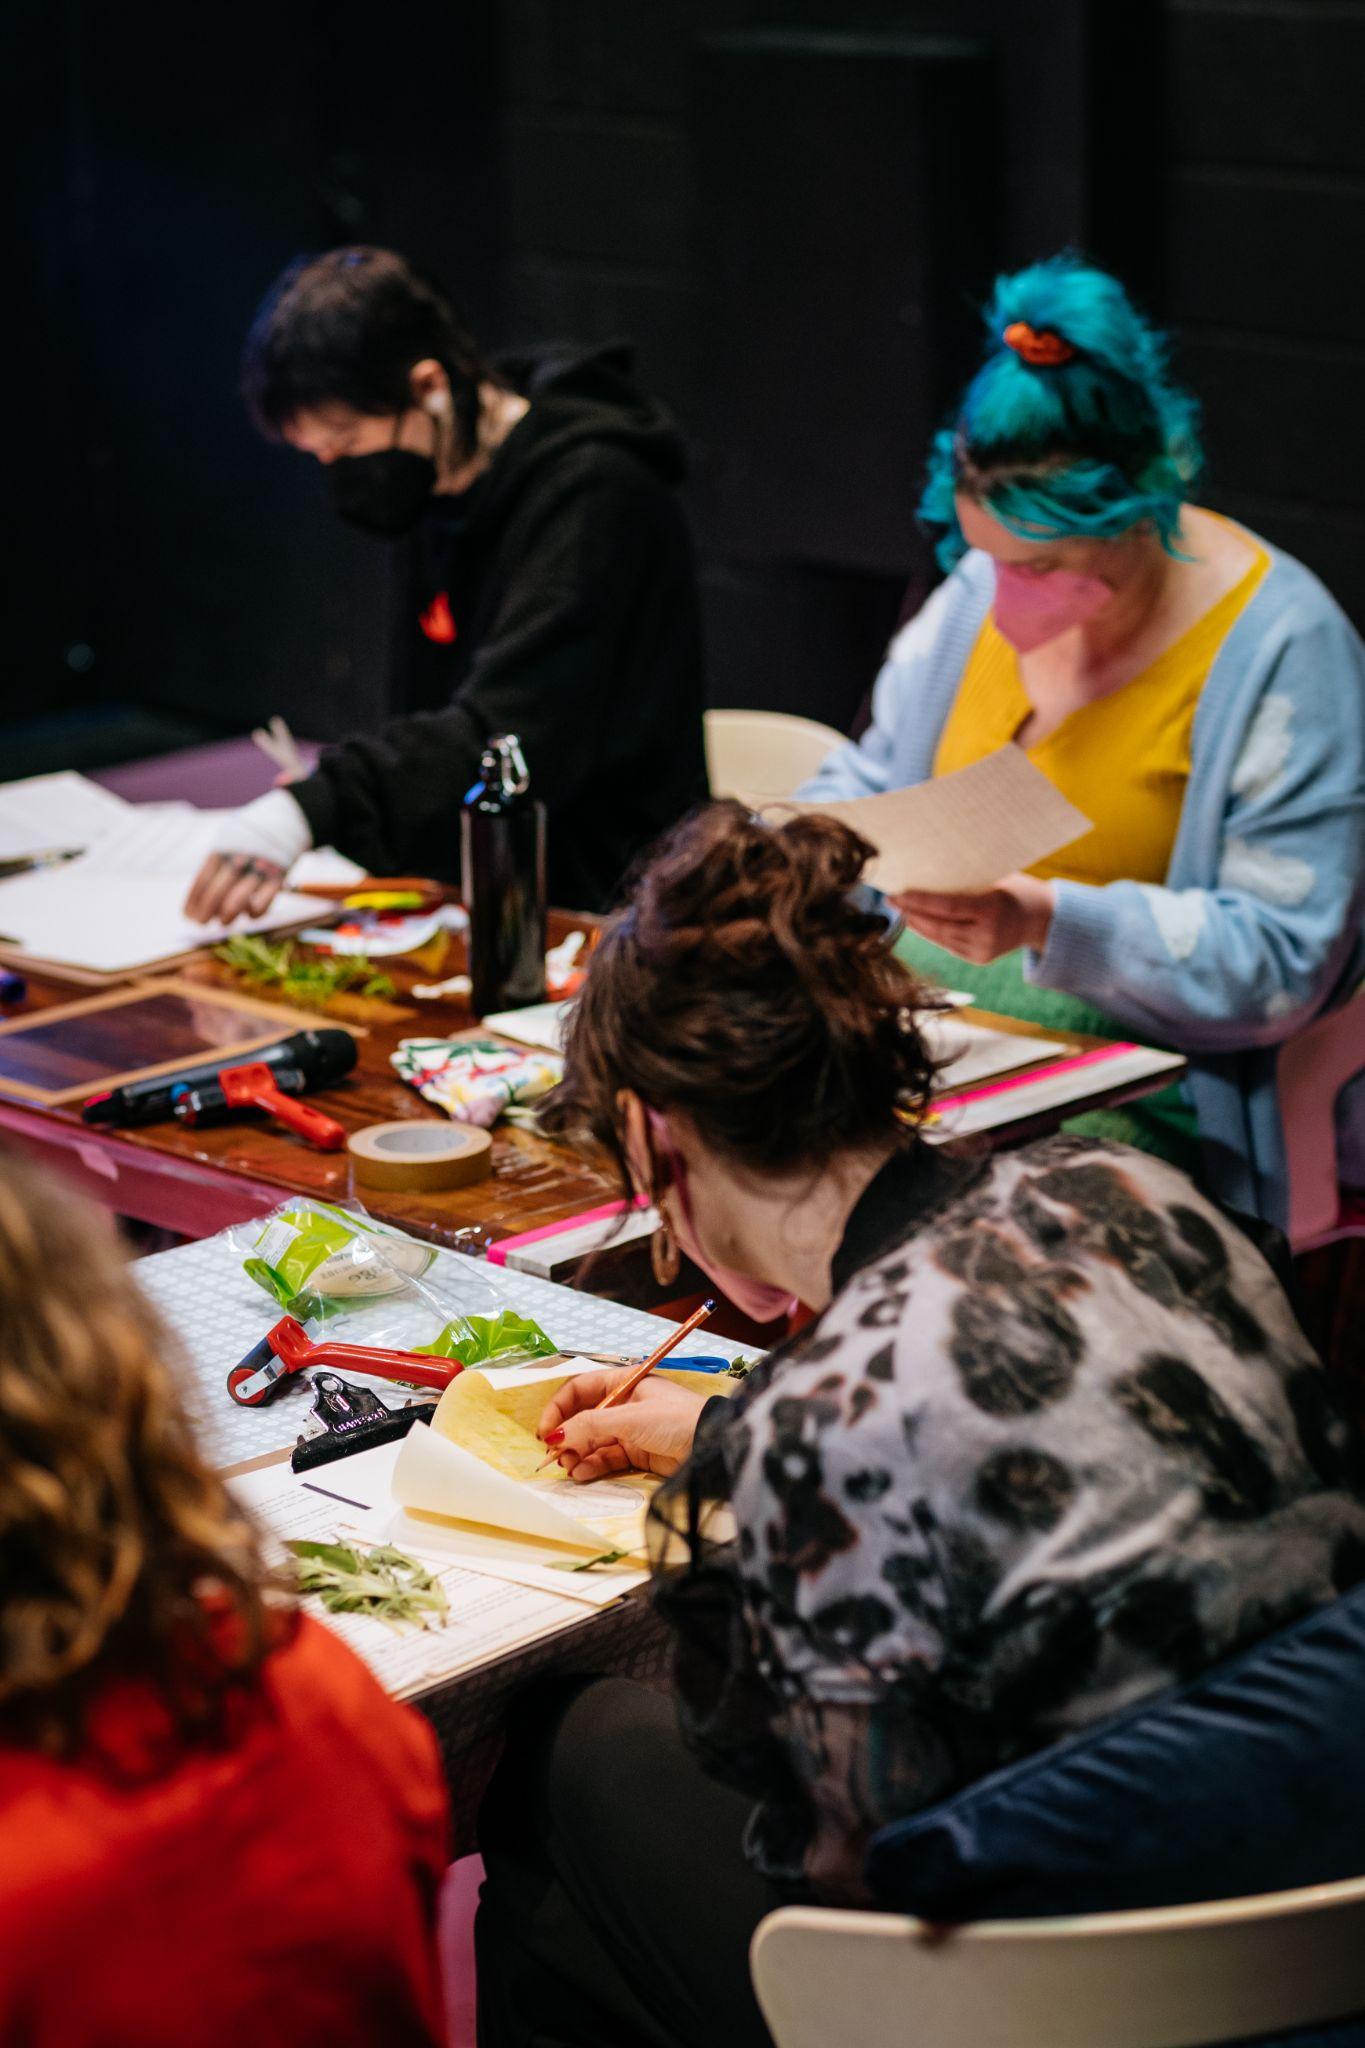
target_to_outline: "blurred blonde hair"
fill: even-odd
[[[221,1735],[229,1695],[248,1685],[287,1623],[285,1613],[266,1598],[271,1585],[254,1526],[200,1457],[176,1388],[177,1348],[135,1283],[109,1217],[54,1178],[13,1153],[0,1153],[0,1727],[6,1738],[62,1755],[81,1745],[89,1705],[107,1679],[141,1677],[157,1687],[179,1733],[188,1737]]]

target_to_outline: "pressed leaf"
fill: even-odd
[[[618,1549],[597,1554],[585,1560],[575,1562],[563,1561],[554,1561],[549,1568],[572,1572],[581,1572],[590,1570],[599,1565],[609,1565],[619,1561],[626,1557],[628,1553]]]

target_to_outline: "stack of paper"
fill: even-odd
[[[397,1444],[356,1455],[310,1475],[295,1475],[285,1462],[233,1479],[232,1490],[278,1541],[352,1542],[368,1548],[393,1542],[435,1570],[448,1600],[448,1617],[440,1627],[397,1630],[372,1616],[318,1611],[318,1616],[362,1657],[392,1696],[403,1698],[575,1624],[641,1583],[648,1574],[637,1569],[608,1582],[595,1572],[523,1572],[502,1568],[498,1559],[467,1562],[395,1527],[391,1483]]]
[[[317,919],[318,901],[285,891],[262,917],[238,919],[232,926],[195,924],[183,916],[182,904],[224,813],[199,810],[186,803],[130,804],[75,773],[58,773],[0,786],[0,861],[40,852],[80,850],[77,858],[0,881],[0,958],[31,966],[47,965],[78,977],[127,975],[177,958],[235,932],[259,932],[295,927]],[[357,879],[364,871],[329,849],[305,855],[292,872],[295,881]]]
[[[950,1093],[1063,1053],[1067,1048],[1062,1042],[975,1024],[955,1016],[933,1015],[919,1018],[919,1032],[938,1067],[935,1093]]]

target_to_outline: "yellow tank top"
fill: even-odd
[[[1244,576],[1145,670],[1109,695],[1074,710],[1050,735],[1026,750],[1029,758],[1092,821],[1094,829],[1029,870],[1036,876],[1102,885],[1122,878],[1161,884],[1168,870],[1189,775],[1192,727],[1198,700],[1220,646],[1269,567],[1269,555],[1260,545]],[[936,750],[933,773],[938,777],[975,762],[1012,739],[1033,709],[1024,690],[1016,653],[987,617],[972,649]]]

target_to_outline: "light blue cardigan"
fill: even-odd
[[[1139,1037],[1185,1052],[1210,1189],[1228,1205],[1284,1225],[1287,1209],[1285,1155],[1276,1085],[1277,1047],[1317,1013],[1352,990],[1365,972],[1365,646],[1329,593],[1301,563],[1270,548],[1271,566],[1216,657],[1195,714],[1190,778],[1165,885],[1058,883],[1056,909],[1045,950],[1024,956],[1027,979],[1087,1000]],[[851,797],[926,780],[964,667],[993,596],[990,558],[970,552],[894,641],[875,685],[872,724],[862,740],[837,749],[799,793],[806,798]],[[1343,1095],[1338,1125],[1343,1169],[1354,1185],[1365,1181],[1365,1086]]]

